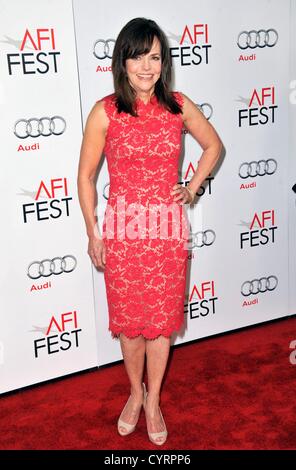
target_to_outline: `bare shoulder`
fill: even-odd
[[[103,97],[102,99],[96,102],[91,109],[87,118],[86,127],[89,129],[96,131],[102,131],[106,132],[107,128],[108,128],[109,122],[108,116],[105,107],[105,100]]]
[[[187,97],[189,96],[187,95],[183,92],[178,92],[182,98],[183,104],[183,106],[187,108],[191,106],[197,107],[196,106],[196,105],[191,98]]]
[[[89,116],[93,119],[98,119],[106,122],[107,124],[108,122],[108,118],[107,113],[105,107],[105,100],[103,97],[102,99],[96,102],[93,106],[89,114]]]

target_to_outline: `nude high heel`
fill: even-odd
[[[162,419],[164,427],[164,431],[152,433],[148,431],[148,427],[147,430],[148,436],[151,442],[156,445],[162,445],[166,442],[168,434],[168,433],[164,420],[160,407],[159,409],[160,415]],[[143,405],[144,411],[146,407],[146,403],[148,394],[145,384],[143,384],[144,386],[144,400]],[[160,439],[160,442],[156,440]]]
[[[126,422],[121,419],[123,418],[121,418],[128,403],[131,397],[132,396],[130,396],[124,407],[118,420],[117,426],[118,432],[121,436],[125,436],[130,434],[135,430],[137,423],[133,424],[126,423]],[[145,384],[144,383],[142,384],[143,388],[143,402],[144,404],[146,389]],[[138,418],[139,420],[140,413],[139,411],[139,415]],[[127,431],[122,431],[122,429],[124,429]]]

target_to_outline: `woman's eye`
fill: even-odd
[[[140,55],[132,57],[132,59],[138,61],[142,59],[142,55]],[[158,61],[160,60],[160,56],[154,56],[153,55],[152,60]]]

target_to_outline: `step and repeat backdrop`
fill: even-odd
[[[289,96],[289,112],[290,124],[289,128],[290,132],[289,147],[290,150],[289,155],[290,159],[288,169],[289,167],[289,174],[287,186],[288,190],[289,216],[289,299],[289,311],[293,314],[295,314],[296,306],[296,0],[291,1],[290,28],[290,66]]]
[[[86,253],[86,239],[77,194],[77,168],[82,134],[79,89],[71,0],[40,1],[36,0],[0,1],[0,5],[1,129],[1,224],[0,241],[1,260],[5,268],[1,273],[1,294],[0,340],[2,348],[0,390],[4,392],[95,366],[97,362],[97,353],[91,264]]]
[[[144,6],[133,0],[126,2],[111,1],[106,9],[97,0],[73,1],[80,83],[83,124],[94,102],[112,91],[111,59],[115,40],[121,27],[133,17],[142,16],[153,18],[162,28],[168,37],[174,71],[174,89],[182,91],[194,101],[218,132],[225,146],[224,155],[215,171],[209,175],[198,193],[197,204],[188,210],[188,217],[191,222],[191,247],[186,300],[184,305],[185,329],[173,339],[176,344],[281,317],[290,314],[288,302],[288,197],[292,196],[287,186],[289,159],[289,99],[290,1],[254,1],[247,2],[212,0],[186,1],[186,9],[176,3],[153,0]],[[98,327],[98,348],[100,365],[121,358],[120,346],[107,334],[108,320],[102,273],[94,271],[94,284],[96,319]],[[184,129],[184,152],[180,159],[179,183],[187,185],[198,165],[203,150]],[[97,189],[99,197],[98,213],[102,216],[108,195],[108,172],[106,161],[100,172]]]
[[[296,175],[293,154],[295,147],[296,106],[295,33],[296,15],[295,0],[228,1],[214,0],[186,1],[186,8],[176,2],[152,0],[144,5],[134,0],[111,0],[107,5],[98,0],[43,0],[42,5],[36,0],[0,0],[1,14],[0,20],[1,186],[1,216],[0,248],[3,267],[0,277],[0,393],[122,359],[119,341],[112,338],[108,328],[108,308],[103,273],[92,266],[87,253],[87,239],[77,194],[77,173],[81,141],[87,116],[95,102],[113,91],[111,61],[115,40],[121,28],[132,18],[139,16],[155,19],[168,37],[174,74],[173,88],[190,97],[213,125],[223,141],[224,151],[219,163],[200,188],[195,205],[187,209],[191,230],[186,296],[184,305],[185,327],[171,342],[177,344],[294,314],[296,301],[295,290]],[[203,150],[184,128],[179,168],[179,183],[187,185],[197,167]],[[103,159],[97,183],[98,199],[97,216],[101,228],[109,192],[107,161]]]

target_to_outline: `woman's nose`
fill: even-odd
[[[144,70],[149,70],[150,66],[150,62],[149,59],[144,57],[143,59],[142,66]]]

